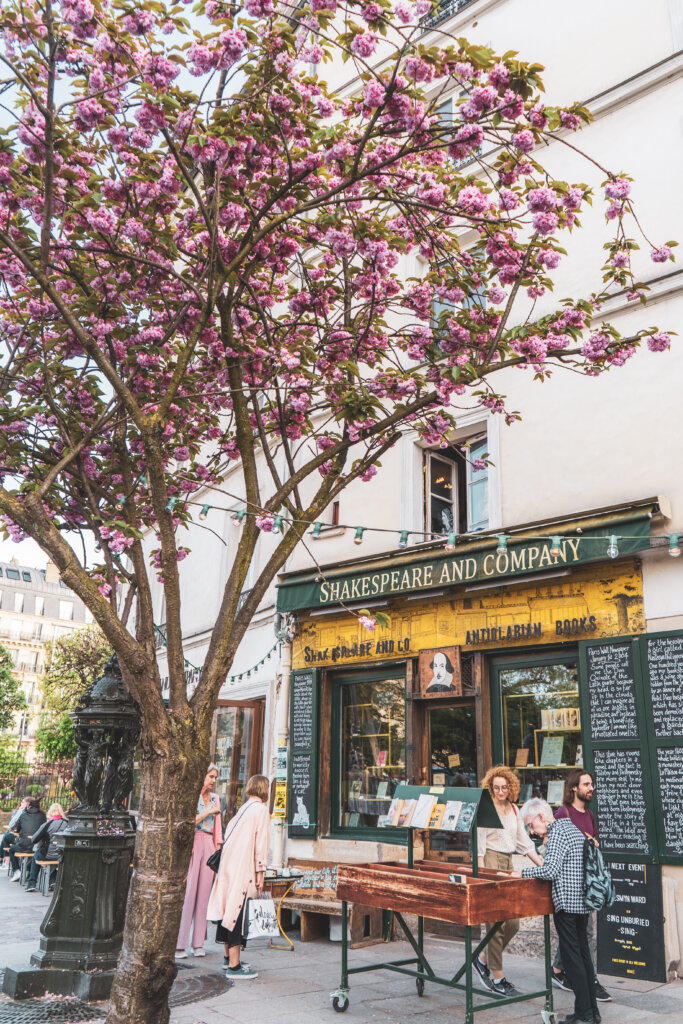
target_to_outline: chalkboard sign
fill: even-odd
[[[299,671],[292,674],[292,690],[291,743],[293,749],[311,749],[313,741],[314,675],[312,671]]]
[[[290,834],[297,830],[294,834],[306,834],[311,826],[311,810],[313,805],[312,782],[313,769],[312,760],[312,751],[304,753],[295,753],[292,758],[290,796]]]
[[[318,807],[317,798],[318,754],[319,743],[318,730],[318,670],[303,670],[293,672],[291,676],[290,697],[290,752],[288,779],[288,810],[289,836],[316,836]]]
[[[640,750],[600,749],[594,751],[593,758],[600,844],[603,851],[629,851],[633,855],[650,853],[647,823],[647,807],[643,781],[643,767]]]
[[[683,737],[683,636],[677,635],[650,637],[647,642],[647,654],[654,733],[657,738]]]
[[[595,769],[598,821],[603,850],[610,859],[615,855],[631,862],[643,860],[683,865],[683,631],[670,631],[580,644],[580,698],[585,727],[584,740],[586,768]]]
[[[657,751],[657,761],[665,850],[666,854],[679,857],[683,856],[683,747],[660,747]]]
[[[598,914],[597,943],[597,973],[663,983],[667,981],[664,945],[661,866],[624,862],[611,862],[610,867],[616,893],[615,903]]]
[[[592,645],[587,649],[588,685],[590,708],[590,727],[592,739],[630,739],[638,737],[638,722],[636,704],[634,662],[632,644],[628,642]]]

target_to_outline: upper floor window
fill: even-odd
[[[66,620],[73,620],[74,614],[74,605],[73,601],[66,601],[60,600],[59,605],[59,618]]]
[[[469,5],[474,0],[438,0],[432,6],[431,10],[421,19],[421,25],[424,31],[427,31],[450,17],[455,15],[463,8]]]
[[[18,580],[20,579],[19,571],[15,569],[7,568],[6,573],[7,577],[11,579]]]
[[[22,578],[23,580],[28,582],[32,582],[32,578],[31,573],[27,571],[23,571],[22,574]]]
[[[21,593],[14,593],[14,611],[18,613],[22,613],[24,609],[24,595]]]
[[[36,596],[35,601],[35,614],[38,616],[44,616],[45,612],[45,601],[44,597],[40,596]]]
[[[487,451],[487,439],[484,435],[474,438],[461,448],[454,446],[425,453],[425,532],[435,536],[457,533],[477,532],[487,529],[489,524],[488,499],[488,468],[485,462]]]

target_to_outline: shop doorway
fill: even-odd
[[[242,803],[244,787],[250,776],[261,772],[263,747],[263,732],[265,700],[220,702],[214,716],[212,742],[213,760],[220,771],[215,790],[220,799],[224,822],[231,818]]]
[[[464,786],[476,787],[477,783],[477,750],[475,705],[473,703],[428,708],[429,766],[429,785]]]

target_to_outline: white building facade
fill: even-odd
[[[674,538],[683,534],[683,484],[679,439],[683,434],[683,347],[677,338],[668,353],[640,352],[622,368],[593,379],[558,370],[548,383],[536,383],[530,370],[505,370],[496,385],[523,418],[511,427],[482,410],[464,411],[451,448],[432,453],[407,434],[385,458],[373,483],[354,483],[326,513],[320,536],[295,552],[252,623],[221,695],[212,746],[230,811],[253,770],[276,775],[278,743],[294,754],[289,733],[292,670],[308,675],[314,691],[311,775],[303,825],[292,822],[299,806],[290,773],[288,838],[279,823],[272,857],[360,861],[404,855],[402,833],[377,825],[397,783],[474,785],[491,763],[517,765],[525,796],[535,793],[559,804],[563,780],[574,765],[594,768],[598,779],[597,810],[616,863],[643,865],[661,880],[661,894],[646,897],[665,908],[663,971],[677,968],[683,936],[683,839],[671,801],[672,781],[683,771],[683,710],[673,702],[670,725],[658,702],[683,691],[683,639],[683,569]],[[437,41],[444,31],[544,64],[548,104],[586,103],[596,120],[571,140],[610,170],[632,174],[639,219],[654,241],[683,235],[679,186],[683,171],[683,9],[677,0],[578,2],[566,9],[532,0],[452,0],[437,7],[424,41]],[[215,505],[205,528],[193,526],[181,570],[186,658],[201,666],[238,535],[231,516],[242,505],[206,495]],[[683,323],[683,271],[678,264],[653,264],[645,241],[634,259],[637,275],[651,287],[647,308],[618,294],[602,310],[624,334],[652,324],[680,334]],[[537,303],[539,316],[562,296],[586,297],[599,287],[608,231],[599,200],[567,243],[554,294]],[[603,173],[557,141],[543,157],[560,179],[586,181],[600,196]],[[426,694],[422,652],[447,651],[458,692]],[[352,609],[385,610],[392,624],[370,635],[339,603]],[[617,709],[600,719],[618,682],[632,722],[620,735]],[[278,647],[276,605],[294,621],[295,642]],[[427,854],[458,859],[464,846],[432,837]],[[472,473],[462,445],[490,455],[488,470]],[[418,535],[461,533],[454,553]],[[250,572],[253,583],[274,541],[263,535]],[[616,771],[623,773],[622,807],[612,789]],[[638,977],[658,972],[649,963],[627,969]],[[352,543],[358,525],[366,528],[360,547]],[[238,485],[228,477],[224,490],[239,494]],[[405,274],[423,273],[417,258]]]

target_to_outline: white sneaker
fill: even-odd
[[[21,881],[21,873],[18,869],[13,875],[10,881],[18,883]]]
[[[176,950],[175,955],[176,960],[186,959],[188,956],[187,951],[183,949],[184,950]]]
[[[202,957],[206,956],[206,953],[203,947],[199,947],[197,948],[193,948],[193,955],[196,957]]]

